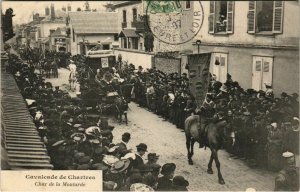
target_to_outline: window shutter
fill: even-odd
[[[256,24],[255,19],[256,21],[256,2],[254,1],[249,1],[248,19],[248,33],[252,33],[251,34],[255,33]]]
[[[213,34],[214,33],[215,23],[215,1],[210,1],[210,11],[208,19],[209,25],[209,33]]]
[[[233,33],[234,21],[234,1],[227,1],[227,25],[226,32],[229,33]]]
[[[283,1],[274,1],[273,16],[273,33],[282,33],[283,16]]]

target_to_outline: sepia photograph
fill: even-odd
[[[1,4],[1,178],[0,191],[178,191],[299,191],[299,133],[300,129],[299,104],[299,1],[207,1],[156,0],[108,1],[15,1],[3,0]]]

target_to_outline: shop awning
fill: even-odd
[[[119,37],[127,37],[131,38],[134,37],[138,37],[136,38],[140,37],[136,32],[134,29],[124,29],[120,32]]]

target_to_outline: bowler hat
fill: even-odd
[[[126,138],[130,138],[131,137],[130,133],[126,132],[124,133],[123,133],[122,137]]]
[[[164,175],[168,175],[175,171],[176,167],[177,166],[173,163],[167,163],[162,166],[161,174]]]
[[[147,152],[147,145],[143,143],[140,143],[140,144],[136,146],[138,150],[139,150],[139,149],[144,151]]]
[[[189,186],[189,182],[182,176],[175,176],[173,179],[173,184],[178,186],[182,186],[186,187]]]

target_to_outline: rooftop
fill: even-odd
[[[49,36],[53,37],[56,36],[54,37],[62,36],[66,36],[66,28],[65,27],[61,28],[59,27],[54,31],[56,32],[54,32]]]
[[[70,21],[70,25],[72,25],[75,32],[75,33],[79,34],[94,33],[118,33],[118,17],[117,13],[113,12],[71,12],[69,13]]]
[[[135,0],[131,1],[117,1],[113,3],[115,8],[117,8],[133,4],[142,3],[142,0]]]

